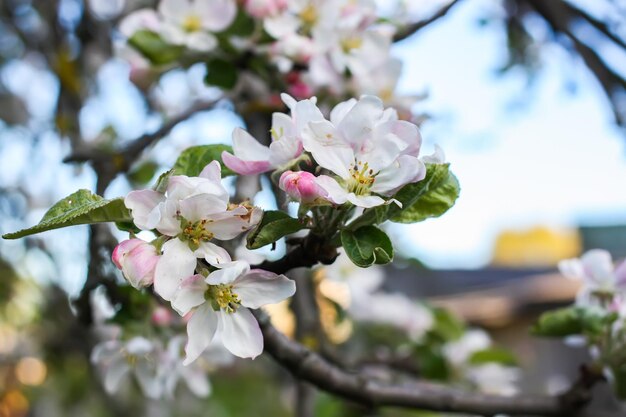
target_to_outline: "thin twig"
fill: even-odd
[[[396,42],[406,39],[425,27],[445,16],[454,6],[460,2],[460,0],[452,0],[452,1],[440,9],[435,13],[428,18],[423,20],[418,21],[408,25],[400,29],[394,36],[393,41]]]

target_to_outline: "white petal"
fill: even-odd
[[[255,309],[267,304],[272,304],[277,303],[293,295],[296,289],[295,282],[282,275],[278,275],[264,270],[254,269],[244,276],[236,280],[234,284],[234,291],[239,297],[243,306]]]
[[[325,175],[321,175],[316,178],[315,182],[325,191],[328,193],[328,199],[336,204],[344,204],[348,199],[348,192],[334,179]]]
[[[176,238],[168,241],[163,246],[163,254],[157,265],[155,270],[154,289],[162,298],[169,301],[176,291],[183,279],[193,276],[197,260],[187,244]]]
[[[274,141],[269,146],[270,152],[270,156],[269,160],[272,167],[280,167],[285,165],[299,156],[302,152],[302,145],[300,141],[293,136],[289,137],[284,137]]]
[[[205,277],[199,274],[197,274],[183,280],[173,296],[171,302],[172,307],[182,316],[188,313],[191,309],[200,305],[205,302],[205,292],[208,288],[208,286],[205,282]]]
[[[558,268],[561,273],[566,277],[570,279],[582,280],[585,276],[584,268],[582,262],[577,257],[572,259],[568,259],[562,260],[558,263]]]
[[[111,394],[117,392],[123,377],[125,376],[130,369],[127,359],[120,355],[112,361],[109,365],[106,371],[104,379],[104,387],[107,393]]]
[[[250,161],[258,161],[269,160],[270,154],[269,148],[261,144],[245,130],[241,128],[235,128],[232,135],[233,145],[233,149],[235,156],[243,160]]]
[[[281,99],[289,109],[293,111],[296,105],[297,101],[290,95],[286,93],[281,93],[280,98],[281,96]]]
[[[166,20],[178,23],[182,23],[189,14],[191,7],[190,0],[161,0],[158,7],[159,12]]]
[[[282,113],[275,112],[272,116],[272,136],[275,141],[283,137],[291,137],[296,135],[295,127],[292,118],[286,114]],[[295,105],[295,99],[294,102]]]
[[[163,392],[161,383],[156,374],[155,363],[153,362],[149,362],[145,359],[141,359],[136,362],[134,370],[137,380],[142,391],[147,397],[154,399],[159,398]]]
[[[151,230],[155,228],[159,218],[154,218],[151,214],[164,199],[164,195],[152,190],[131,191],[124,199],[125,206],[130,209],[132,214],[134,223],[141,229],[146,230]]]
[[[353,194],[355,193],[351,193],[347,195],[348,202],[349,201],[356,206],[365,208],[369,208],[385,204],[385,200],[380,197],[376,196],[360,196]]]
[[[351,164],[354,164],[355,155],[353,150],[347,142],[345,142],[337,130],[327,121],[312,122],[302,135],[304,148],[312,154],[316,162],[321,166],[335,173],[344,179],[350,177],[349,169]]]
[[[186,355],[183,365],[187,365],[196,360],[209,345],[214,336],[218,326],[218,316],[214,310],[206,303],[195,310],[187,325],[188,342],[185,349]]]
[[[219,240],[229,240],[234,238],[251,228],[254,224],[250,222],[247,218],[242,217],[242,215],[231,215],[230,217],[224,218],[213,222],[207,223],[206,228],[208,230]]]
[[[201,220],[210,218],[210,214],[219,213],[227,210],[227,206],[222,199],[214,195],[208,194],[199,194],[181,200],[179,204],[180,209],[180,213],[184,219],[192,222],[196,222]]]
[[[324,118],[321,112],[314,102],[314,101],[310,99],[305,99],[307,100],[302,100],[296,103],[295,107],[292,111],[292,117],[294,121],[296,129],[297,134],[300,135],[306,126],[310,122],[316,122],[323,121]]]
[[[339,125],[338,128],[343,134],[347,141],[358,146],[371,134],[374,125],[381,117],[384,109],[382,101],[378,97],[372,96],[363,96],[345,116]]]
[[[139,30],[148,30],[158,32],[160,24],[160,20],[158,14],[152,9],[147,8],[134,11],[122,20],[119,25],[119,30],[125,37],[130,38]]]
[[[244,261],[235,261],[230,263],[218,266],[219,269],[210,273],[206,280],[206,282],[210,285],[229,284],[236,280],[239,277],[247,273],[251,269],[248,263]]]
[[[394,194],[403,186],[409,183],[413,183],[424,179],[426,172],[426,168],[422,161],[416,157],[405,155],[401,155],[393,164],[379,172],[375,178],[375,182],[370,188],[372,192],[390,196]]]
[[[211,265],[216,266],[227,263],[232,261],[232,260],[229,254],[225,249],[214,244],[210,242],[201,242],[198,249],[194,253],[195,257],[203,258]]]
[[[178,217],[179,213],[179,207],[178,202],[171,199],[169,199],[160,203],[150,216],[149,220],[150,224],[154,223],[156,225],[156,229],[163,234],[169,236],[175,236],[181,232],[181,228],[180,221]]]
[[[610,284],[613,277],[613,264],[611,255],[607,250],[595,249],[587,252],[580,257],[588,279],[597,284]]]
[[[249,310],[244,307],[240,307],[235,313],[228,313],[220,310],[218,313],[219,317],[219,333],[225,347],[236,356],[243,358],[254,358],[263,352],[263,337],[257,321]]]
[[[190,49],[202,52],[207,52],[213,50],[218,44],[217,39],[212,35],[208,33],[204,32],[195,32],[187,35],[185,41],[185,45]]]
[[[339,125],[346,115],[354,106],[357,102],[356,98],[352,98],[336,105],[332,110],[330,114],[330,120],[335,126]]]
[[[208,164],[204,168],[199,175],[199,177],[204,178],[217,183],[221,182],[221,167],[218,161],[214,160]]]
[[[211,385],[209,379],[204,370],[197,367],[189,366],[187,367],[183,367],[181,371],[181,375],[191,392],[198,397],[204,398],[210,395],[212,390]]]
[[[234,20],[237,12],[237,8],[235,2],[232,0],[195,0],[195,3],[193,7],[194,11],[201,17],[203,28],[216,32],[219,32],[229,27]]]

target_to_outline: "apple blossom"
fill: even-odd
[[[285,9],[288,5],[288,0],[245,0],[244,5],[246,11],[252,16],[258,18],[264,18],[278,13]]]
[[[140,239],[135,238],[123,241],[116,246],[112,254],[112,259],[117,268],[121,270],[124,276],[134,288],[139,288],[151,285],[154,280],[154,272],[158,261],[160,257],[155,246]]]
[[[464,333],[460,339],[446,343],[443,349],[443,353],[447,360],[453,365],[457,367],[461,367],[465,365],[470,358],[475,352],[487,349],[491,346],[491,339],[487,333],[480,329],[471,329]]]
[[[285,171],[281,176],[279,182],[279,188],[287,193],[288,196],[297,201],[307,204],[313,203],[317,201],[323,203],[325,200],[326,192],[317,184],[315,175],[305,171]]]
[[[357,206],[367,208],[387,203],[380,195],[390,197],[404,185],[422,180],[425,176],[425,165],[418,157],[421,141],[418,127],[408,122],[397,120],[397,113],[392,109],[384,109],[382,101],[375,96],[363,96],[359,101],[352,99],[334,106],[329,120],[310,122],[303,133],[303,143],[305,150],[309,151],[319,165],[337,175],[338,179],[325,175],[318,177],[317,183],[328,193],[330,200],[337,204],[351,203]]]
[[[100,343],[92,350],[91,360],[100,370],[103,375],[105,390],[110,394],[117,392],[125,376],[130,373],[134,375],[145,396],[152,398],[159,398],[162,393],[162,388],[157,373],[158,346],[146,338],[140,337],[135,337],[127,341],[112,340]]]
[[[297,101],[287,94],[281,94],[282,101],[291,109],[291,116],[281,113],[274,113],[272,119],[271,137],[272,143],[268,146],[262,145],[245,130],[238,128],[233,131],[233,155],[226,151],[222,153],[223,162],[227,167],[240,174],[245,175],[257,174],[280,168],[286,168],[293,164],[302,153],[302,132],[310,121],[323,121],[323,115],[316,105],[316,98]]]
[[[577,302],[580,305],[598,305],[606,307],[610,307],[610,301],[614,299],[616,295],[626,295],[626,260],[616,267],[614,266],[611,255],[608,251],[599,249],[593,249],[583,254],[581,258],[569,259],[560,261],[558,266],[561,273],[568,278],[582,281],[583,286],[578,295]]]
[[[506,396],[511,396],[517,394],[519,390],[516,384],[520,377],[520,369],[492,362],[479,365],[474,365],[467,370],[467,377],[477,388],[481,392],[486,394]]]
[[[256,320],[248,308],[256,309],[266,304],[276,303],[293,295],[295,291],[295,283],[284,276],[261,270],[250,270],[249,264],[243,261],[237,261],[221,266],[206,277],[199,274],[189,277],[183,281],[172,298],[172,307],[183,316],[191,311],[192,315],[187,324],[188,341],[184,365],[191,363],[199,357],[215,337],[219,338],[227,349],[236,356],[253,359],[263,351],[263,338]]]

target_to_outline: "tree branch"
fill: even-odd
[[[571,396],[554,397],[521,395],[510,397],[505,397],[458,391],[437,385],[414,381],[401,384],[389,384],[376,381],[359,373],[350,373],[327,361],[320,355],[289,339],[278,331],[271,325],[267,316],[262,311],[253,312],[258,320],[265,339],[265,351],[269,354],[280,364],[299,378],[312,384],[325,391],[370,407],[386,406],[447,412],[453,412],[492,416],[498,414],[556,416],[576,416],[575,409],[582,404],[567,401]]]
[[[438,10],[438,11],[428,18],[408,25],[399,30],[394,36],[393,41],[396,42],[406,39],[425,27],[445,16],[454,6],[460,2],[460,0],[452,0],[450,3]]]

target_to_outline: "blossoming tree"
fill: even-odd
[[[148,398],[173,398],[180,381],[199,397],[211,394],[208,372],[231,363],[234,357],[253,359],[265,352],[298,379],[298,416],[311,415],[307,400],[312,386],[366,407],[390,406],[477,415],[574,415],[585,407],[592,384],[607,377],[620,397],[626,396],[626,372],[623,295],[626,268],[623,264],[615,269],[605,252],[590,252],[581,259],[562,262],[562,273],[585,282],[576,306],[545,314],[533,329],[537,334],[555,337],[581,335],[594,352],[593,361],[570,390],[557,396],[520,394],[516,382],[520,372],[513,355],[495,346],[483,330],[470,329],[445,311],[400,295],[383,292],[380,266],[394,261],[393,243],[385,231],[386,222],[413,223],[443,215],[459,198],[460,186],[439,146],[431,156],[421,154],[421,136],[411,109],[417,98],[399,95],[395,89],[402,63],[389,52],[394,39],[408,36],[399,16],[381,17],[374,2],[367,0],[183,0],[161,0],[153,7],[132,11],[119,21],[113,49],[131,65],[130,78],[145,91],[171,70],[202,66],[205,82],[220,92],[217,98],[196,104],[155,131],[111,151],[85,146],[76,148],[68,161],[90,162],[98,174],[97,193],[81,189],[55,204],[34,227],[4,235],[4,239],[15,239],[58,228],[91,223],[92,241],[109,230],[99,223],[110,223],[129,236],[110,250],[111,261],[92,257],[97,264],[75,304],[82,322],[103,331],[90,356],[107,392],[114,394],[129,377]],[[194,112],[229,102],[247,125],[232,132],[232,144],[206,144],[185,149],[151,186],[111,200],[102,197],[112,179],[122,173],[132,173],[140,154]],[[332,351],[330,336],[319,319],[320,299],[360,323],[390,326],[399,332],[410,349],[401,366],[408,375],[396,375],[392,362],[380,364],[389,378],[366,372],[357,363]],[[264,308],[288,300],[297,328],[291,338],[282,333]],[[93,309],[92,294],[102,285],[116,310],[106,315]],[[253,204],[262,179],[277,201],[275,210]],[[286,241],[284,256],[268,261],[253,251]],[[125,284],[97,271],[108,261],[121,271]],[[137,327],[137,312],[150,319],[148,325]],[[349,306],[338,296],[342,291],[350,295]],[[427,380],[447,382],[450,386],[434,385]]]

